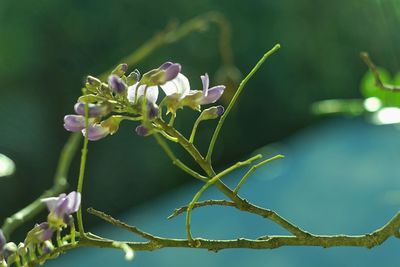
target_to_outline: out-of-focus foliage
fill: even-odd
[[[204,12],[214,10],[223,12],[232,24],[235,64],[245,74],[268,47],[277,42],[282,44],[282,50],[263,67],[245,91],[239,105],[227,122],[216,148],[215,159],[223,165],[265,144],[279,140],[316,120],[309,111],[310,104],[317,100],[341,97],[350,98],[359,97],[358,84],[366,68],[357,55],[361,50],[367,51],[391,71],[400,69],[398,53],[400,4],[396,0],[339,1],[270,1],[266,0],[236,1],[229,0],[181,1],[129,1],[81,0],[61,1],[48,0],[38,1],[21,0],[17,1],[0,1],[0,122],[0,150],[15,160],[18,168],[13,178],[1,181],[2,191],[0,213],[0,219],[24,206],[51,184],[59,152],[68,135],[62,127],[63,115],[73,112],[71,107],[79,95],[85,75],[102,73],[139,46],[169,22],[184,21]],[[171,166],[152,139],[135,136],[133,127],[122,123],[120,134],[89,147],[88,180],[93,186],[85,192],[85,205],[93,205],[114,214],[174,187],[187,180],[183,173]],[[212,85],[216,84],[215,74],[220,67],[220,58],[217,47],[217,29],[211,28],[204,32],[192,34],[179,43],[162,48],[135,67],[146,70],[168,60],[182,63],[184,71],[194,83],[194,89],[201,87],[199,75],[209,72]],[[206,144],[214,122],[207,122],[199,128],[198,141]],[[183,115],[175,124],[189,134],[188,125],[194,120],[194,115]],[[73,168],[70,173],[72,185],[76,182],[77,169]]]

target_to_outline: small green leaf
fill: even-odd
[[[0,177],[2,177],[12,175],[15,171],[15,164],[11,159],[6,156],[2,154],[0,154]]]

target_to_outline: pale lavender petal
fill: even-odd
[[[47,198],[41,199],[42,202],[46,204],[47,207],[50,212],[54,212],[55,208],[56,209],[58,201],[59,201],[59,198],[57,197],[49,197],[51,198]]]
[[[208,90],[208,94],[201,99],[201,103],[199,104],[208,104],[216,102],[222,95],[225,89],[225,86],[221,85],[217,86],[215,86],[211,88]]]
[[[175,63],[171,65],[165,70],[165,82],[175,79],[180,72],[181,70],[181,65],[177,63]]]
[[[41,242],[52,239],[53,234],[53,230],[50,228],[48,223],[46,222],[45,222],[38,225],[42,230],[38,235],[37,237]]]
[[[85,119],[83,116],[79,115],[66,115],[64,118],[64,128],[69,131],[74,132],[78,132],[85,128]]]
[[[54,213],[57,217],[62,218],[64,217],[64,214],[68,213],[68,199],[65,197],[60,197],[58,201],[57,205],[54,211]]]
[[[93,124],[88,126],[88,139],[91,141],[96,141],[105,137],[110,133],[109,129],[101,126],[100,124]],[[86,129],[82,129],[82,133],[85,137],[86,135]]]
[[[202,75],[200,76],[202,81],[203,89],[203,93],[206,97],[207,96],[209,87],[209,77],[207,73],[204,74],[206,75]]]
[[[168,97],[170,95],[176,94],[180,95],[180,98],[182,98],[188,94],[190,90],[190,85],[189,81],[186,76],[182,75],[184,74],[179,73],[176,78],[172,80],[167,82],[163,85],[160,86]]]
[[[81,195],[79,192],[73,191],[66,197],[68,200],[68,213],[66,214],[69,214],[77,212],[80,206],[81,202]]]

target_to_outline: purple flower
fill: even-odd
[[[110,129],[106,127],[104,127],[100,124],[91,124],[89,125],[88,126],[88,140],[92,141],[96,141],[101,139],[105,137],[109,134],[110,134]],[[85,137],[86,136],[86,128],[82,129],[82,133]]]
[[[108,83],[110,87],[110,89],[114,92],[119,94],[125,92],[126,88],[127,90],[127,86],[125,83],[121,78],[114,74],[113,74],[108,77]]]
[[[67,131],[74,132],[78,132],[85,128],[85,119],[83,116],[79,115],[66,115],[64,118],[64,127]]]
[[[209,77],[207,73],[204,74],[206,75],[202,75],[201,78],[203,86],[203,95],[200,101],[200,104],[208,104],[215,103],[222,95],[225,89],[225,85],[218,85],[211,88],[209,88]]]
[[[69,220],[69,215],[78,211],[81,201],[81,194],[74,191],[67,195],[65,194],[61,194],[57,197],[54,197],[42,199],[42,201],[46,204],[49,211],[50,212],[48,216],[48,221],[50,228],[57,228],[61,226],[66,224]]]
[[[101,117],[105,115],[109,112],[109,107],[106,105],[102,105],[89,103],[88,106],[88,113],[89,117]],[[85,103],[81,102],[79,102],[75,104],[74,109],[77,114],[80,115],[84,116],[85,114]]]

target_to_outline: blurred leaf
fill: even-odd
[[[383,106],[388,107],[400,107],[400,93],[388,91],[378,87],[375,84],[375,79],[371,71],[368,71],[364,76],[361,81],[361,91],[363,95],[367,98],[372,97],[378,97],[381,101]],[[392,80],[388,71],[382,68],[378,68],[382,82],[388,84],[400,84],[400,74],[397,74]]]
[[[2,154],[0,154],[0,177],[8,176],[13,174],[15,171],[15,165],[13,161],[9,158],[6,156]]]

